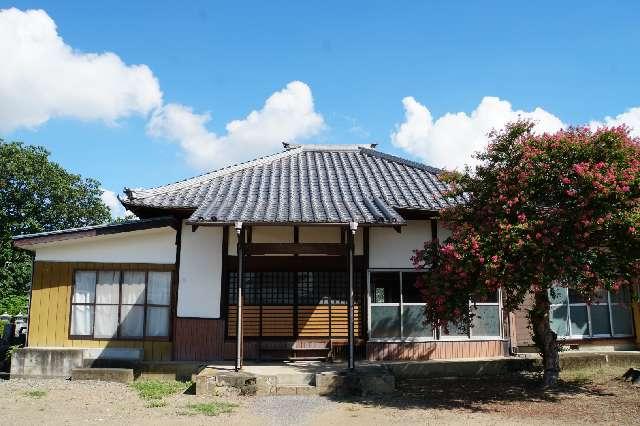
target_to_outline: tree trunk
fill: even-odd
[[[556,333],[551,329],[549,316],[550,312],[550,303],[547,291],[543,290],[535,293],[535,302],[534,306],[529,312],[529,317],[532,328],[534,341],[542,356],[544,371],[543,381],[545,387],[553,387],[557,385],[560,370],[559,347]]]

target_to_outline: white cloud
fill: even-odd
[[[34,128],[55,117],[67,117],[85,120],[100,120],[112,124],[118,119],[136,114],[146,114],[162,104],[162,96],[157,79],[146,65],[126,65],[115,53],[85,53],[77,51],[65,43],[58,33],[55,22],[42,10],[23,11],[13,8],[0,11],[0,131],[8,132],[20,128]]]
[[[520,118],[528,119],[535,122],[535,132],[553,132],[565,127],[558,117],[538,107],[530,112],[514,110],[509,102],[495,97],[484,97],[476,109],[468,115],[464,112],[448,113],[434,121],[431,113],[427,107],[421,104],[412,97],[406,97],[402,100],[405,111],[405,121],[397,126],[390,139],[394,145],[434,166],[450,168],[461,168],[466,164],[476,164],[471,154],[484,148],[488,142],[487,134],[493,129],[501,129],[507,123]]]
[[[614,117],[605,117],[604,121],[591,121],[589,124],[591,128],[595,129],[604,126],[612,126],[627,125],[631,130],[631,135],[635,137],[640,137],[640,107],[634,107],[625,112]]]
[[[319,133],[325,126],[323,117],[315,111],[311,90],[307,84],[299,81],[294,81],[287,84],[285,88],[271,95],[260,110],[254,110],[243,119],[229,122],[226,126],[226,134],[221,137],[209,131],[206,126],[211,119],[208,113],[200,114],[194,113],[190,107],[178,104],[168,104],[155,112],[147,126],[148,135],[169,140],[178,143],[184,151],[190,164],[200,169],[212,168],[270,153],[281,148],[281,141],[293,142],[306,139]]]
[[[127,213],[128,213],[118,199],[116,193],[112,191],[102,188],[101,198],[103,202],[110,209],[112,218],[125,217]]]

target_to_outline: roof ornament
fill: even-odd
[[[282,140],[282,144],[285,150],[287,150],[291,149],[291,144],[289,142],[283,141]]]
[[[376,149],[376,148],[378,145],[378,143],[371,143],[370,145],[370,149]]]

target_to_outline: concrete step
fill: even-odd
[[[293,357],[289,357],[288,360],[293,362],[300,361],[327,361],[327,356],[295,356]]]
[[[292,386],[299,386],[306,385],[315,386],[315,373],[277,373],[277,385]]]
[[[75,368],[71,370],[71,380],[92,380],[114,382],[125,383],[129,383],[133,382],[134,376],[133,369],[121,368]]]
[[[276,388],[276,395],[317,395],[317,387],[310,385],[278,385]]]

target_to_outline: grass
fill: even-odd
[[[150,408],[158,408],[163,407],[167,405],[166,401],[165,401],[161,399],[152,399],[154,400],[149,400],[145,405],[145,407]]]
[[[139,397],[144,400],[147,401],[159,401],[168,396],[183,392],[191,386],[191,382],[170,381],[156,380],[139,380],[141,381],[136,381],[130,386],[137,392]],[[156,402],[156,406],[162,406],[157,402]]]
[[[199,403],[189,404],[185,407],[190,411],[208,416],[216,416],[221,414],[233,412],[237,405],[232,403],[224,402],[210,402],[206,403]]]
[[[45,390],[33,389],[35,390],[25,391],[24,395],[35,399],[39,399],[44,397],[47,395],[47,391]]]

